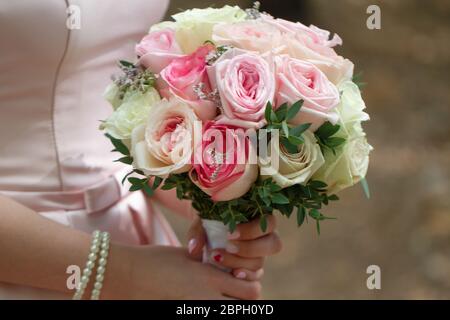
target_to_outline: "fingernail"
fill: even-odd
[[[197,244],[197,240],[194,238],[192,239],[190,239],[188,243],[188,250],[190,254],[192,253],[195,248]]]
[[[223,261],[223,257],[220,253],[216,253],[214,251],[212,255],[214,260],[215,261],[219,263]]]
[[[229,243],[228,245],[227,243],[226,250],[228,252],[234,254],[238,252],[239,251],[237,246],[233,244]]]
[[[235,240],[239,238],[240,236],[240,235],[239,231],[235,231],[232,233],[228,233],[228,239],[231,240]]]
[[[240,271],[236,276],[236,278],[241,279],[245,279],[246,277],[246,273],[242,271]]]

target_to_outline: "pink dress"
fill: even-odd
[[[117,71],[116,62],[120,59],[134,60],[134,45],[147,31],[150,26],[163,18],[169,0],[128,0],[125,5],[114,0],[22,0],[22,1],[0,1],[0,194],[12,198],[48,218],[68,226],[88,232],[98,229],[109,231],[115,241],[131,244],[150,244],[179,245],[178,240],[164,218],[140,192],[130,194],[119,182],[124,173],[129,170],[127,166],[111,162],[119,156],[110,152],[112,146],[99,130],[99,120],[105,119],[113,110],[102,98],[103,90],[110,81],[110,75]],[[54,298],[60,296],[46,291],[0,284],[0,298]],[[72,29],[68,28],[68,5],[72,14]]]

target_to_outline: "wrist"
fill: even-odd
[[[131,294],[131,290],[130,286],[131,282],[131,270],[130,247],[121,244],[111,243],[108,261],[106,269],[102,292],[102,299],[110,300],[115,299],[129,299]]]

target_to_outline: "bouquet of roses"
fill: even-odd
[[[135,62],[120,61],[121,75],[114,77],[104,96],[113,106],[115,112],[101,125],[117,150],[124,155],[118,161],[134,166],[127,177],[131,191],[142,190],[150,197],[158,187],[167,190],[175,188],[178,198],[189,200],[203,220],[210,249],[225,247],[227,230],[233,231],[238,223],[259,219],[261,228],[265,230],[267,216],[277,212],[288,217],[294,212],[299,227],[308,218],[314,220],[320,234],[320,222],[328,218],[320,212],[322,206],[339,199],[335,193],[360,181],[368,193],[365,180],[371,148],[360,123],[369,119],[359,88],[353,76],[353,64],[336,53],[333,47],[343,43],[339,37],[317,27],[275,18],[254,8],[243,10],[236,6],[226,6],[219,9],[212,8],[187,10],[173,16],[174,21],[166,21],[153,26],[135,49],[137,58]]]

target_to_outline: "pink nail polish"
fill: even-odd
[[[235,231],[232,233],[228,233],[228,239],[231,240],[235,240],[239,238],[240,236],[240,235],[239,231]]]
[[[195,238],[191,239],[190,239],[188,243],[188,252],[191,254],[195,248],[197,244],[197,242]]]
[[[245,279],[246,277],[246,276],[245,272],[241,271],[236,275],[236,278],[241,279]]]

